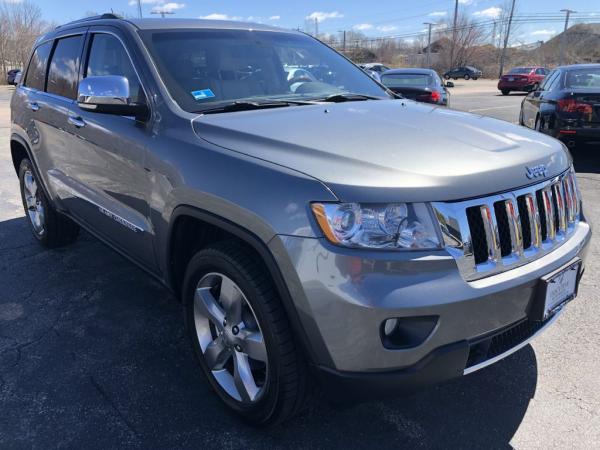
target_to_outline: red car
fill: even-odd
[[[541,84],[545,77],[550,71],[543,67],[517,67],[512,69],[506,74],[501,76],[498,84],[498,88],[502,93],[504,95],[509,95],[510,91],[530,92],[535,91]]]

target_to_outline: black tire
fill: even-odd
[[[529,92],[534,92],[538,90],[539,88],[539,83],[535,83],[531,88]]]
[[[470,78],[471,78],[469,74],[466,74],[463,76],[464,80],[470,80]]]
[[[507,96],[509,95],[511,91],[509,90],[503,90],[501,91],[502,95]]]
[[[476,77],[471,78],[475,81],[479,78],[477,77]]]
[[[450,75],[446,74],[445,73],[444,78],[445,80],[449,80],[451,78]]]
[[[455,81],[459,79],[456,77],[453,78]]]
[[[544,122],[542,118],[538,115],[535,122],[534,129],[539,132],[545,134],[544,129]]]
[[[48,248],[57,248],[72,243],[77,237],[79,233],[79,226],[70,219],[56,211],[49,201],[32,165],[30,159],[23,159],[20,164],[19,169],[19,177],[21,196],[26,217],[31,228],[33,234],[40,244]],[[37,188],[36,199],[43,208],[43,223],[41,229],[37,229],[32,220],[29,208],[27,204],[25,188],[25,178],[26,174],[31,174],[34,178]]]
[[[520,126],[524,126],[525,124],[524,125],[523,115],[523,111],[521,108],[519,115],[518,123]]]
[[[285,421],[300,412],[308,395],[308,372],[305,360],[293,337],[291,328],[275,287],[267,271],[257,259],[256,255],[244,248],[239,243],[225,241],[200,251],[191,259],[186,271],[183,292],[184,316],[187,332],[201,369],[215,392],[229,408],[254,426],[266,426]],[[206,362],[197,336],[194,318],[194,294],[199,282],[207,273],[223,273],[237,284],[252,308],[264,337],[268,358],[268,376],[264,392],[255,402],[245,403],[238,401],[227,393],[216,380]]]

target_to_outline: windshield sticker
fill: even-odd
[[[206,89],[202,90],[192,91],[191,94],[194,98],[196,100],[202,100],[211,98],[215,97],[215,95],[211,89]]]

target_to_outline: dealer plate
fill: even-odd
[[[566,267],[546,280],[547,285],[546,290],[544,312],[544,319],[549,317],[561,306],[565,303],[571,300],[576,296],[579,273],[581,265],[581,260]]]

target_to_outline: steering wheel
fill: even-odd
[[[287,81],[288,86],[292,86],[293,84],[298,83],[310,82],[314,81],[309,75],[302,73],[299,75],[295,76]]]

